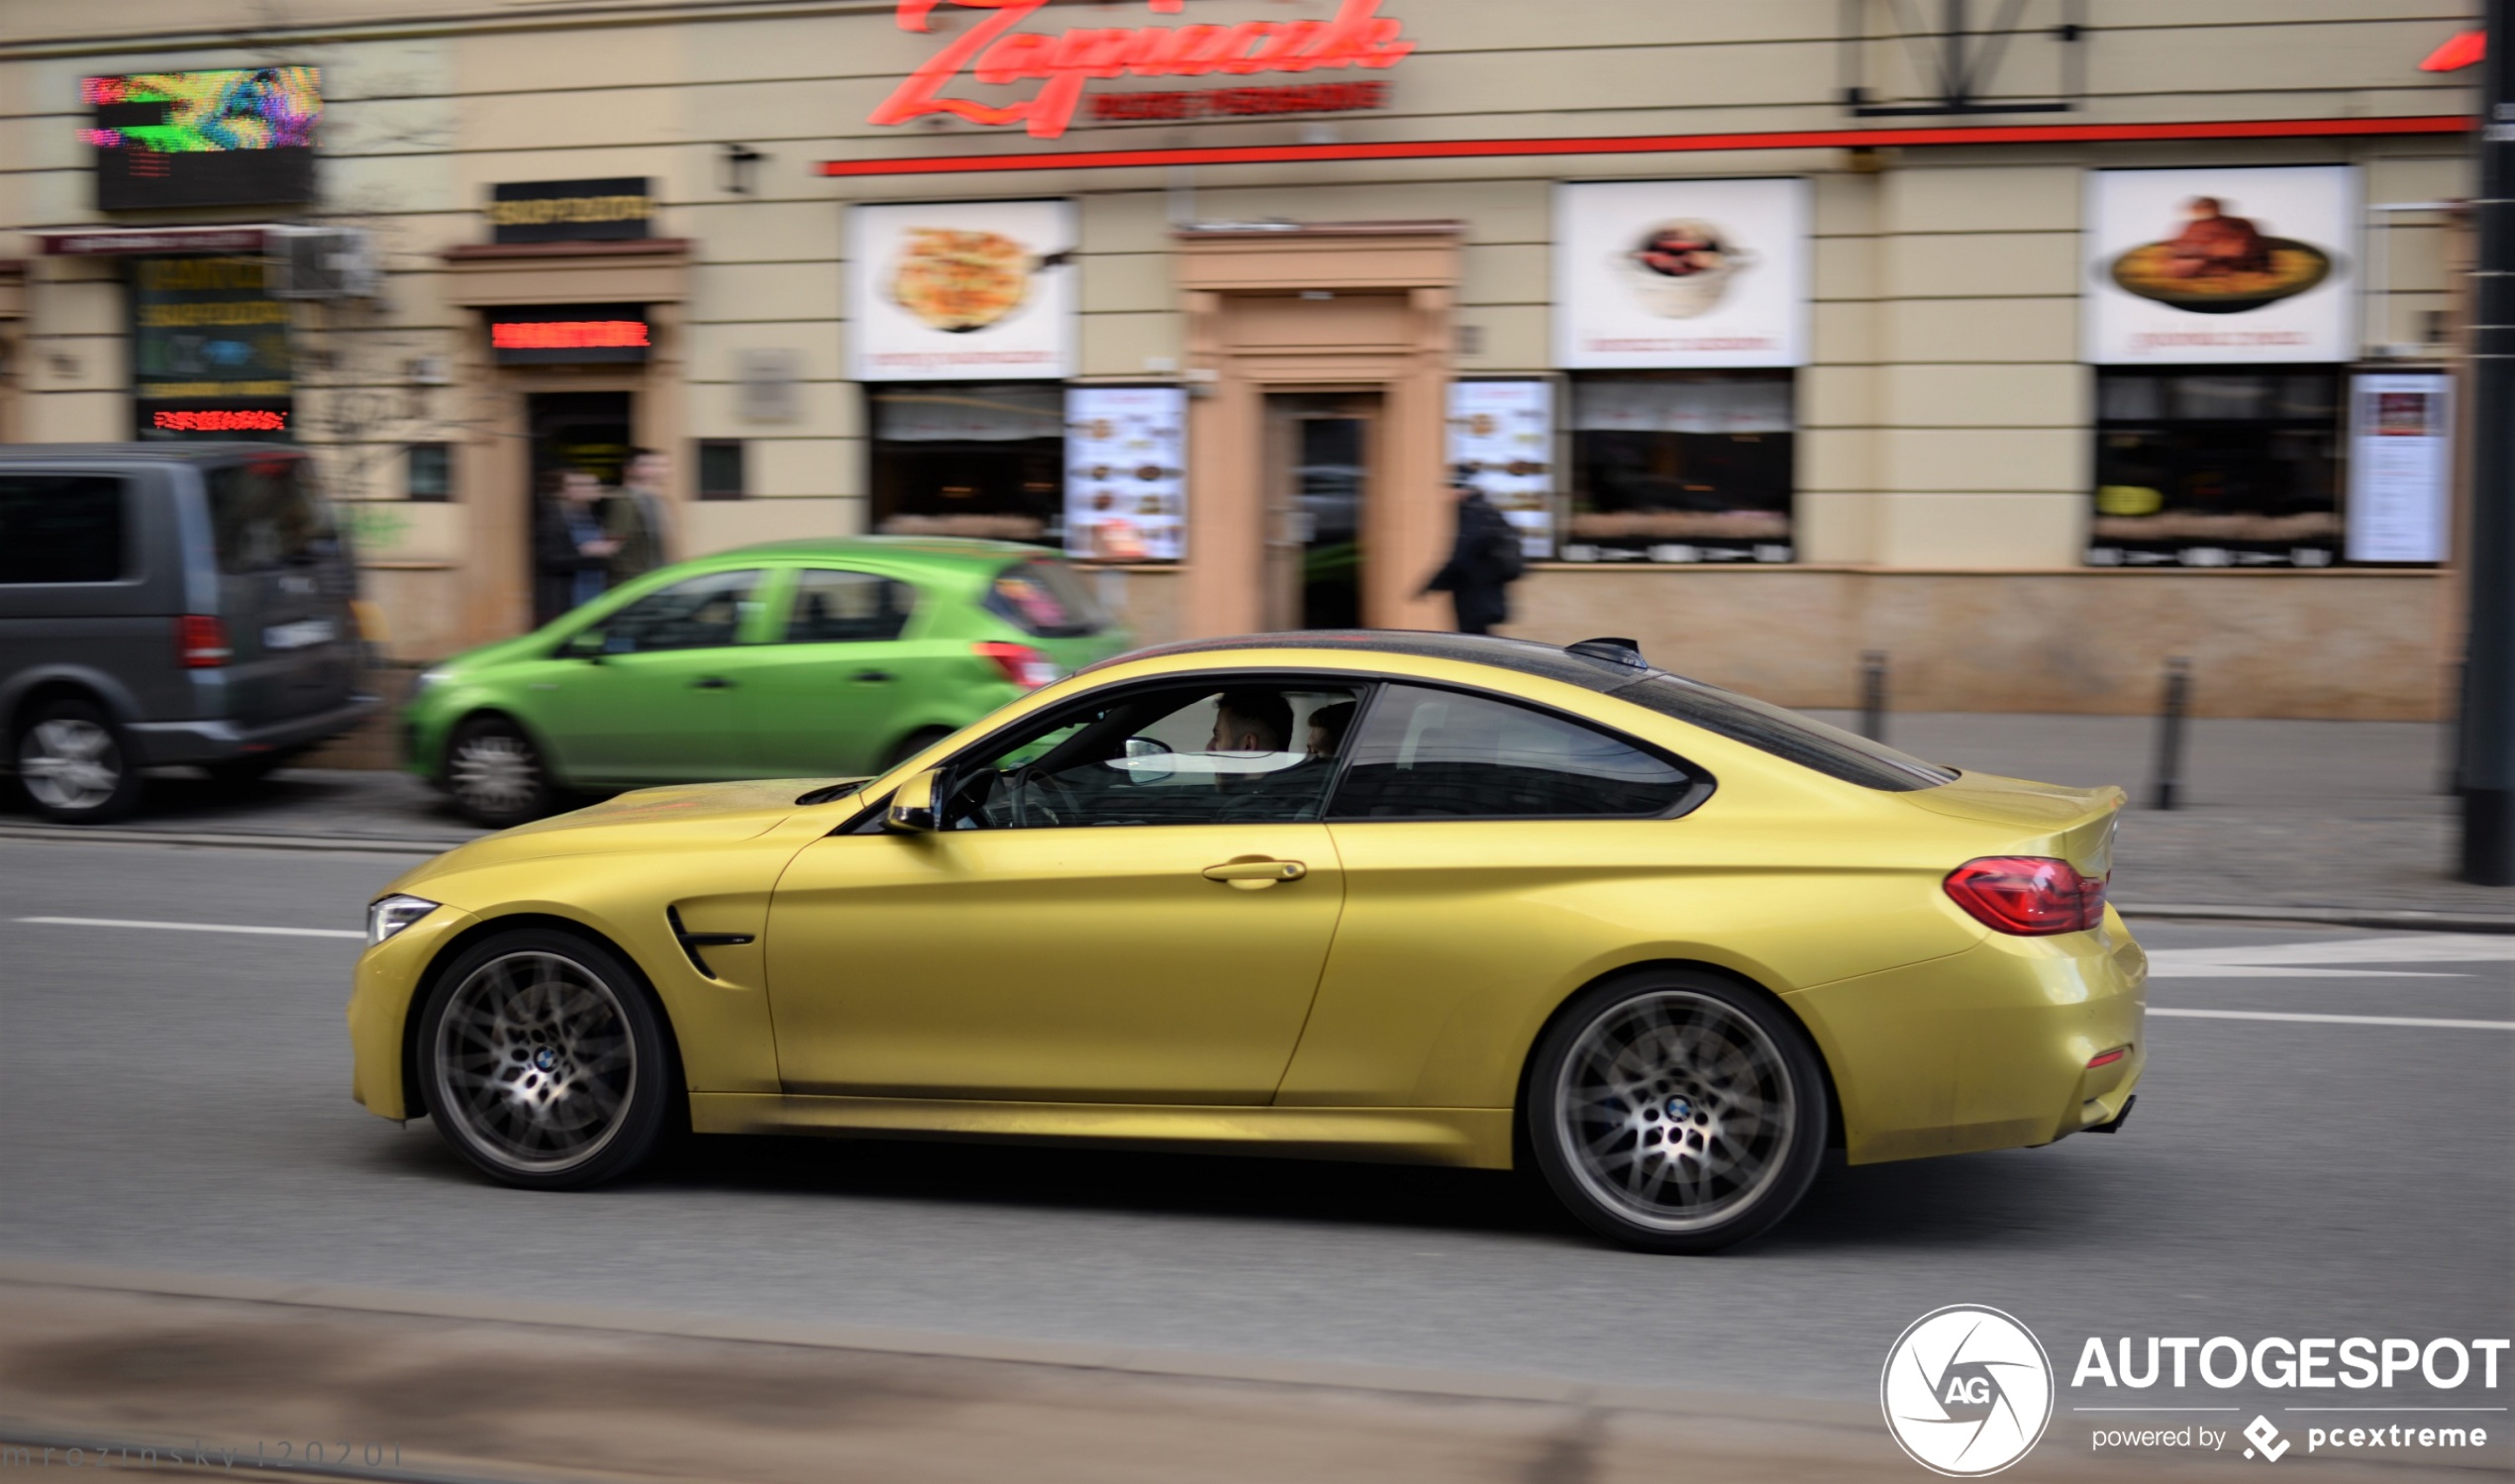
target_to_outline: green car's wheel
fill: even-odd
[[[553,793],[548,769],[537,745],[519,726],[504,717],[491,715],[472,717],[458,726],[448,742],[444,775],[448,791],[460,812],[475,823],[503,829],[539,818],[550,811]]]
[[[1645,971],[1596,985],[1569,1004],[1541,1041],[1531,1070],[1526,1117],[1536,1162],[1559,1199],[1590,1228],[1629,1246],[1663,1252],[1704,1252],[1759,1235],[1789,1214],[1812,1184],[1826,1144],[1829,1100],[1823,1072],[1801,1030],[1768,997],[1712,974],[1671,969]]]
[[[897,766],[950,735],[952,730],[942,727],[929,727],[912,733],[901,741],[883,762],[884,771]]]
[[[579,1189],[618,1178],[645,1160],[664,1134],[677,1085],[657,1015],[636,975],[615,954],[590,940],[556,931],[525,929],[475,943],[439,977],[426,1003],[420,1029],[423,1097],[444,1138],[469,1162],[500,1183],[531,1189]]]

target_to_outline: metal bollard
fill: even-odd
[[[2190,699],[2190,659],[2175,655],[2166,660],[2157,745],[2151,807],[2167,812],[2178,808],[2182,791],[2185,724]]]
[[[1880,650],[1865,650],[1861,656],[1861,735],[1882,744],[1886,740],[1885,717],[1886,710],[1887,652]]]
[[[2448,707],[2443,729],[2438,791],[2446,796],[2459,797],[2462,792],[2463,765],[2462,748],[2462,724],[2465,708],[2465,692],[2467,681],[2467,665],[2459,661],[2449,666],[2453,679],[2448,695]]]

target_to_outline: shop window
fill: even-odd
[[[2098,372],[2094,512],[2087,559],[2092,565],[2325,566],[2336,560],[2343,533],[2339,498],[2341,424],[2338,369],[2241,368],[2104,369]]]
[[[444,443],[412,444],[406,447],[405,473],[405,497],[411,501],[446,502],[452,499],[452,445]]]
[[[1634,373],[1577,377],[1572,384],[1572,503],[1560,552],[1565,560],[1677,561],[1787,561],[1792,558],[1793,373],[1758,371]]]
[[[747,497],[747,472],[745,444],[738,440],[703,440],[698,443],[697,454],[698,498],[705,500],[739,500]]]
[[[888,385],[870,388],[872,528],[881,534],[950,536],[1054,543],[1062,540],[1063,388],[1053,382],[999,384]]]

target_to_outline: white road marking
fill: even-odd
[[[362,930],[336,930],[134,920],[103,919],[76,917],[22,917],[14,920],[26,924],[139,929],[308,938],[363,940],[368,936]]]
[[[2328,965],[2433,963],[2515,963],[2515,935],[2420,934],[2225,947],[2158,949],[2149,955],[2152,978],[2362,977],[2414,977],[2455,976],[2396,969],[2337,969]]]
[[[2169,1008],[2151,1007],[2145,1013],[2152,1017],[2163,1017],[2427,1028],[2515,1031],[2515,1021],[2399,1017]]]

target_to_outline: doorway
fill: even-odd
[[[555,499],[560,473],[580,468],[608,487],[619,485],[633,445],[632,394],[626,391],[575,391],[527,394],[528,469],[525,544],[529,589],[535,593],[535,624],[546,623],[569,606],[559,590],[541,580],[535,560],[537,527],[545,518],[545,505]]]
[[[1267,626],[1271,631],[1358,628],[1363,622],[1364,511],[1372,490],[1376,432],[1382,398],[1378,392],[1272,392],[1265,397],[1267,432]]]

